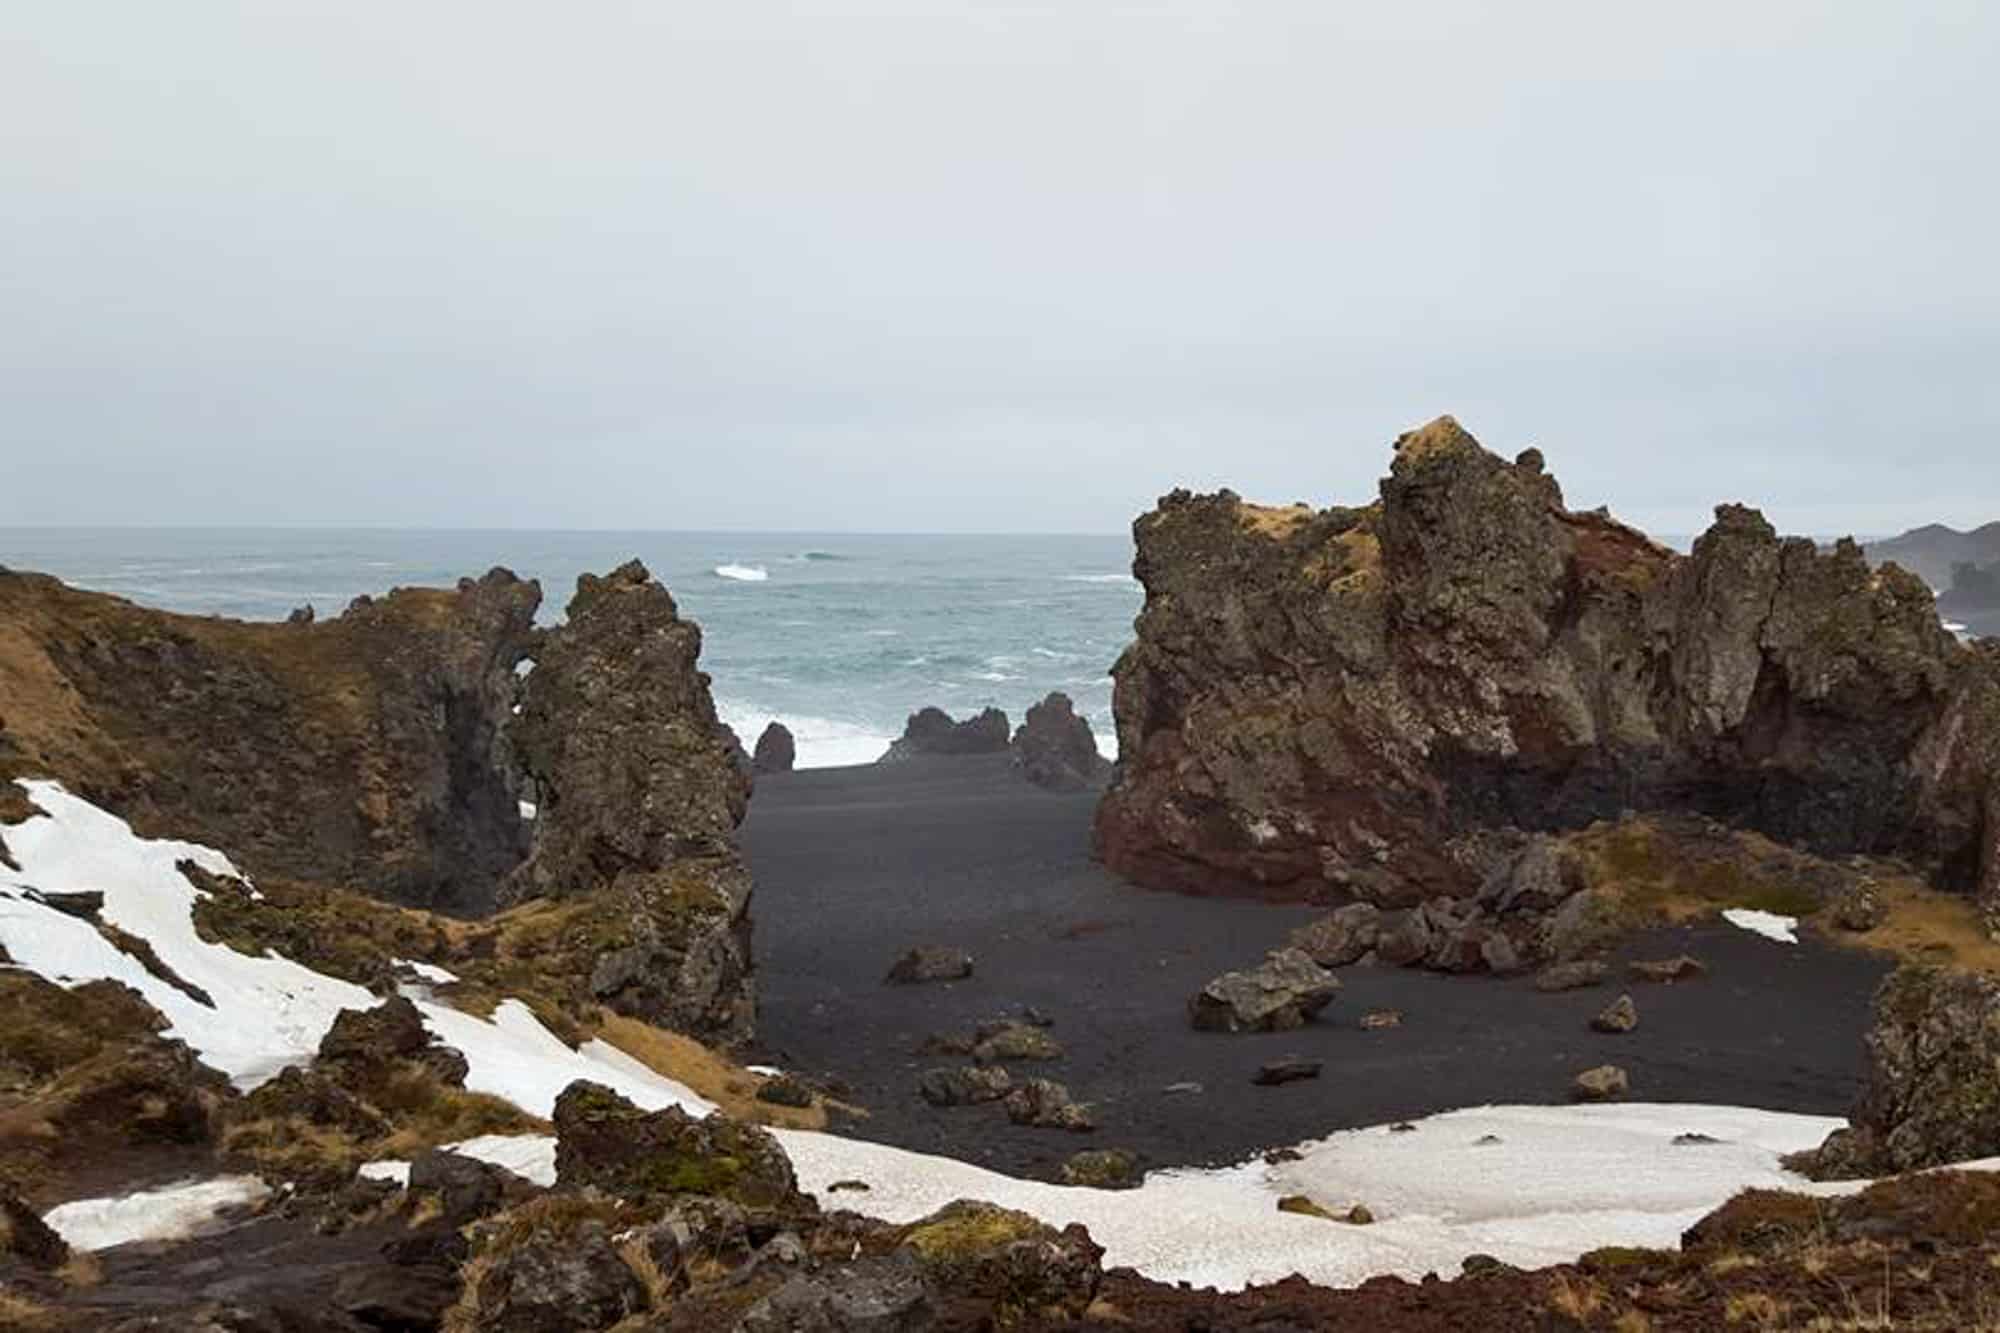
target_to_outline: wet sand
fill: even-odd
[[[817,1078],[839,1080],[871,1115],[839,1125],[844,1133],[1039,1176],[1086,1146],[1134,1149],[1148,1166],[1222,1163],[1328,1132],[1481,1103],[1561,1103],[1575,1071],[1610,1061],[1630,1071],[1633,1100],[1721,1103],[1820,1114],[1844,1114],[1860,1087],[1870,992],[1888,964],[1871,956],[1810,941],[1785,946],[1724,924],[1656,930],[1632,941],[1618,959],[1691,953],[1711,965],[1708,977],[1672,986],[1613,983],[1553,996],[1534,991],[1525,978],[1451,977],[1403,968],[1347,967],[1340,997],[1307,1029],[1274,1035],[1193,1032],[1185,1017],[1186,998],[1217,972],[1254,963],[1314,910],[1153,892],[1119,882],[1088,856],[1093,795],[1046,794],[1015,777],[1002,755],[862,768],[813,770],[761,779],[742,833],[754,877],[762,1057]],[[923,1068],[966,1061],[918,1051],[927,1035],[958,1033],[1027,1004],[1051,1016],[1066,1059],[1009,1066],[1015,1077],[1050,1076],[1092,1105],[1099,1129],[1089,1136],[1013,1126],[997,1105],[934,1110],[914,1090]],[[978,960],[972,979],[917,986],[887,986],[881,979],[898,953],[917,943],[963,946]],[[1260,1062],[1294,1055],[1325,1061],[1321,1078],[1271,1089],[1250,1083]],[[1623,990],[1634,995],[1641,1025],[1620,1037],[1590,1032],[1587,1020]],[[1402,1027],[1364,1032],[1356,1019],[1376,1007],[1402,1010]],[[1185,1081],[1202,1084],[1201,1093],[1165,1091]]]

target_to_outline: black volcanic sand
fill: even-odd
[[[1222,1163],[1330,1132],[1484,1103],[1562,1103],[1576,1071],[1610,1061],[1630,1071],[1633,1100],[1719,1103],[1829,1115],[1845,1114],[1861,1085],[1870,994],[1888,966],[1881,958],[1810,941],[1786,946],[1722,923],[1645,932],[1620,954],[1607,985],[1555,995],[1536,993],[1525,978],[1460,977],[1372,966],[1341,969],[1344,991],[1313,1025],[1287,1034],[1211,1034],[1190,1029],[1184,1003],[1213,974],[1255,962],[1315,910],[1153,892],[1122,883],[1089,858],[1092,795],[1046,794],[1013,775],[1004,756],[979,756],[761,777],[742,833],[757,888],[754,908],[762,1056],[811,1077],[840,1080],[871,1115],[839,1124],[844,1133],[1038,1176],[1082,1147],[1132,1148],[1148,1166]],[[1089,1135],[1013,1126],[998,1105],[933,1110],[914,1091],[920,1070],[967,1060],[918,1052],[926,1035],[960,1032],[1026,1004],[1051,1015],[1065,1060],[1009,1066],[1015,1077],[1050,1076],[1093,1105],[1099,1131]],[[883,984],[893,958],[916,943],[963,946],[978,960],[972,979],[913,986]],[[1622,960],[1684,953],[1708,963],[1709,976],[1671,986],[1624,981]],[[1259,1063],[1292,1055],[1324,1060],[1321,1078],[1271,1089],[1251,1084]],[[1638,1030],[1618,1037],[1588,1031],[1588,1020],[1622,991],[1632,993],[1641,1015]],[[1402,1010],[1402,1027],[1366,1032],[1356,1019],[1375,1007]],[[1203,1085],[1200,1094],[1164,1090],[1187,1080]]]

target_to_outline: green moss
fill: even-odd
[[[926,1263],[953,1264],[991,1252],[1016,1241],[1034,1239],[1046,1234],[1050,1228],[1027,1214],[997,1207],[959,1203],[916,1223],[903,1233],[903,1242],[915,1250]]]
[[[1309,1216],[1331,1221],[1340,1220],[1336,1214],[1303,1195],[1288,1195],[1280,1198],[1276,1206],[1279,1211],[1305,1216]]]

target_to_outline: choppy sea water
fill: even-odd
[[[499,565],[542,582],[544,622],[558,621],[578,575],[640,557],[704,631],[703,659],[721,714],[749,744],[772,718],[795,732],[801,765],[820,766],[871,762],[899,732],[907,714],[928,703],[962,716],[992,704],[1018,722],[1027,705],[1054,689],[1067,692],[1090,720],[1102,750],[1114,755],[1108,671],[1127,641],[1142,596],[1130,574],[1130,542],[1125,536],[965,536],[269,529],[0,529],[0,565],[51,573],[72,583],[172,611],[274,620],[309,602],[323,616],[337,614],[352,598],[402,585],[444,585]]]

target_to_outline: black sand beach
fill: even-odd
[[[1316,1023],[1290,1034],[1219,1035],[1189,1029],[1185,999],[1216,972],[1253,963],[1312,910],[1158,893],[1120,883],[1089,858],[1092,794],[1052,795],[1021,782],[1000,755],[801,772],[760,779],[743,834],[756,885],[761,1051],[772,1063],[844,1083],[871,1115],[841,1126],[854,1135],[1038,1175],[1081,1147],[1128,1147],[1150,1166],[1221,1163],[1327,1132],[1482,1103],[1560,1103],[1575,1071],[1612,1061],[1631,1072],[1632,1100],[1723,1103],[1820,1114],[1845,1114],[1861,1082],[1869,997],[1887,962],[1810,940],[1787,947],[1725,924],[1659,930],[1633,942],[1620,958],[1693,953],[1711,966],[1708,977],[1674,986],[1621,983],[1551,996],[1511,981],[1362,966],[1341,970],[1344,992]],[[1067,1058],[1011,1072],[1057,1079],[1093,1108],[1099,1128],[1090,1136],[1012,1126],[997,1105],[934,1110],[914,1090],[922,1069],[963,1060],[919,1052],[927,1035],[957,1033],[1028,1004],[1052,1017]],[[960,945],[977,957],[976,975],[962,982],[892,987],[882,977],[897,954],[914,944]],[[1250,1083],[1259,1063],[1293,1054],[1326,1061],[1322,1078],[1272,1089]],[[1597,1035],[1587,1020],[1624,989],[1635,997],[1642,1022],[1630,1035]],[[1401,1028],[1364,1032],[1356,1020],[1375,1007],[1402,1010]],[[1185,1081],[1202,1084],[1201,1093],[1165,1091]]]

